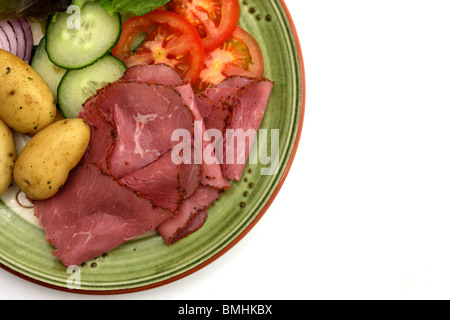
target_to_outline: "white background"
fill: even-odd
[[[307,84],[306,114],[300,147],[289,177],[274,204],[248,236],[222,258],[191,276],[161,288],[129,295],[105,297],[78,296],[40,287],[0,270],[0,299],[421,299],[450,299],[450,18],[450,4],[448,0],[286,0],[296,24],[305,60]]]

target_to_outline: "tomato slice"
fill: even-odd
[[[112,52],[114,56],[121,60],[129,67],[141,64],[156,64],[161,63],[166,64],[174,68],[186,82],[194,83],[202,70],[204,58],[204,51],[201,39],[196,30],[188,21],[176,13],[166,11],[156,10],[140,17],[136,16],[129,19],[122,26],[122,33],[119,42]]]
[[[230,38],[239,22],[240,12],[239,0],[172,0],[169,4],[168,9],[181,15],[189,21],[197,30],[202,40],[205,51],[211,51],[221,46],[226,40]]]
[[[230,76],[241,76],[258,79],[262,77],[264,72],[264,59],[260,48],[256,40],[247,32],[239,27],[237,27],[231,38],[228,39],[222,46],[215,50],[205,54],[205,61],[203,69],[199,77],[193,86],[196,91],[202,91],[209,87],[215,86]]]

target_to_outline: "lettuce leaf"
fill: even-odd
[[[55,12],[66,11],[71,2],[70,0],[0,0],[0,21],[10,20],[23,17],[30,18],[42,19],[46,18],[51,14]]]
[[[100,0],[101,5],[109,14],[113,14],[121,12],[130,12],[138,16],[141,16],[146,14],[169,2],[171,0]],[[83,0],[81,1],[87,1]]]

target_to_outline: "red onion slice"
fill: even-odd
[[[16,54],[19,58],[24,59],[25,55],[26,44],[25,35],[22,28],[21,23],[17,20],[12,20],[8,22],[11,26],[13,29],[17,43],[17,54]]]
[[[9,52],[17,56],[21,59],[25,61],[26,63],[30,63],[34,42],[31,27],[26,19],[21,18],[21,19],[4,22],[0,23],[0,48]]]
[[[0,48],[9,52],[10,52],[10,48],[9,41],[6,34],[0,26]]]
[[[26,45],[24,61],[28,63],[30,63],[32,55],[34,43],[34,40],[31,26],[28,21],[24,19],[19,20],[22,26],[24,33],[26,41]]]
[[[8,22],[4,22],[0,24],[1,27],[7,36],[10,46],[10,50],[9,52],[17,56],[17,39],[15,35],[14,31],[10,23]]]

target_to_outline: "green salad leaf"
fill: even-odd
[[[141,16],[146,14],[169,2],[171,0],[100,0],[100,3],[107,13],[111,15],[122,12],[129,12],[134,14],[138,16]],[[71,4],[81,7],[87,2],[93,1],[95,0],[74,0]]]

